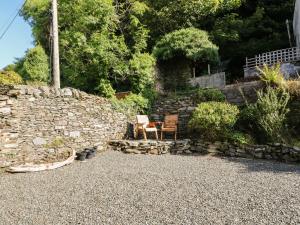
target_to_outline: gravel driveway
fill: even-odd
[[[49,224],[57,225],[68,224],[100,225],[105,224],[117,225],[176,224],[254,224],[300,224],[300,165],[290,165],[273,162],[196,156],[175,156],[169,155],[161,156],[127,155],[116,152],[107,152],[85,163],[77,162],[69,166],[54,171],[26,174],[0,174],[0,225],[16,224],[21,225],[34,224],[38,225]]]

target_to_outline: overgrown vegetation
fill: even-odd
[[[48,83],[49,81],[49,60],[42,46],[41,45],[37,45],[37,46],[27,51],[25,57],[19,60],[16,66],[16,69],[23,78],[24,80],[34,82],[41,82]]]
[[[258,141],[263,142],[280,142],[284,140],[283,135],[286,122],[286,117],[289,110],[287,107],[289,102],[290,96],[286,91],[268,86],[265,91],[262,90],[258,92],[258,100],[255,104],[249,105],[247,107],[242,114],[244,123],[246,123],[248,127],[256,137]]]
[[[129,115],[134,115],[142,113],[147,113],[148,109],[149,111],[150,103],[148,99],[143,97],[142,95],[131,94],[129,95],[123,99],[119,100],[115,98],[112,98],[111,100],[113,108],[118,111],[121,112],[125,113]]]
[[[239,110],[237,106],[222,102],[205,102],[207,103],[202,103],[198,105],[193,114],[189,124],[190,129],[199,133],[204,139],[209,140],[222,140],[226,139],[227,135],[233,128],[237,120],[237,117],[239,113]]]
[[[15,85],[22,84],[23,82],[23,80],[21,76],[17,73],[13,71],[0,71],[0,84],[13,84],[11,85],[17,84]]]
[[[225,100],[226,99],[224,94],[218,89],[197,89],[196,93],[193,96],[193,101],[197,104],[204,102],[214,101],[217,102],[224,102]]]
[[[286,82],[284,77],[281,71],[281,64],[277,64],[277,65],[270,67],[268,65],[264,65],[262,69],[261,70],[258,66],[258,69],[260,72],[261,73],[260,78],[267,86],[271,86],[283,89],[287,88],[286,87]]]

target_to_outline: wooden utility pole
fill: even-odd
[[[55,88],[59,89],[61,85],[60,84],[60,70],[59,51],[59,44],[58,25],[58,15],[57,4],[57,0],[52,0],[52,26],[53,50],[53,67],[52,65],[53,71],[53,84]]]

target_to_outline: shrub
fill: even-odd
[[[255,124],[259,132],[258,134],[264,138],[268,141],[274,142],[275,141],[282,141],[282,133],[285,126],[285,122],[287,114],[290,111],[287,107],[290,97],[289,93],[283,90],[275,89],[271,87],[267,87],[265,92],[262,90],[258,92],[258,100],[255,104],[248,106],[251,113],[252,122]]]
[[[252,144],[254,142],[251,136],[247,134],[239,132],[238,132],[234,131],[236,132],[231,132],[227,137],[228,141],[235,144],[239,144],[243,145],[248,144]]]
[[[123,101],[128,105],[132,105],[130,106],[138,112],[146,112],[148,109],[149,103],[148,99],[144,98],[143,96],[134,94],[129,94]]]
[[[44,82],[49,82],[49,66],[48,57],[45,52],[42,46],[38,45],[37,46],[33,48],[28,50],[23,60],[22,58],[19,63],[22,64],[17,66],[20,67],[19,73],[22,75],[25,80]]]
[[[13,71],[0,71],[0,84],[22,84],[23,82],[23,80],[21,76],[17,73]]]
[[[115,91],[111,85],[110,81],[106,79],[101,79],[100,82],[99,86],[96,89],[100,95],[107,98],[111,98],[115,96]]]
[[[281,88],[285,88],[286,86],[286,82],[284,77],[281,71],[281,67],[280,64],[278,64],[272,67],[269,67],[266,65],[263,66],[263,69],[258,68],[261,74],[259,78],[269,86],[273,86]]]
[[[180,29],[165,35],[161,40],[157,42],[156,46],[154,48],[153,52],[156,57],[161,60],[166,60],[174,58],[178,56],[182,57],[182,56],[192,61],[199,61],[216,63],[219,59],[218,51],[218,47],[209,40],[209,36],[207,32],[194,28],[187,28],[185,29]]]
[[[208,102],[206,103],[202,103],[198,106],[194,112],[190,121],[189,122],[189,128],[200,133],[205,139],[211,140],[215,140],[219,138],[221,139],[225,137],[228,132],[232,129],[236,122],[239,111],[238,107],[234,105],[228,103],[212,102]]]
[[[134,57],[129,61],[130,74],[131,73],[129,77],[128,77],[132,87],[132,91],[136,93],[144,93],[145,89],[146,89],[153,86],[155,81],[155,70],[154,72],[155,59],[150,55],[146,53],[142,54],[143,53],[139,53],[132,56]]]
[[[114,108],[116,110],[123,113],[128,114],[134,115],[138,113],[146,113],[146,110],[147,112],[149,106],[149,102],[148,99],[144,98],[143,96],[134,94],[131,94],[124,99],[119,100],[115,98],[112,98],[111,101]]]
[[[286,81],[287,85],[287,89],[291,96],[294,96],[299,97],[300,95],[300,80],[288,80],[290,81]]]
[[[216,89],[198,89],[196,93],[194,94],[193,98],[195,103],[199,104],[199,103],[212,101],[219,102],[224,102],[226,98],[225,97],[225,96],[220,90]]]
[[[247,106],[241,109],[240,108],[240,112],[237,123],[236,122],[236,127],[240,130],[247,132],[252,132],[256,130],[257,128],[255,124],[256,122],[255,113],[256,115],[256,110],[254,106],[254,104],[248,104]]]

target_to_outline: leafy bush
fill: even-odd
[[[130,94],[130,95],[126,97],[123,101],[128,105],[129,105],[133,106],[131,107],[137,110],[136,111],[140,112],[144,112],[148,109],[149,103],[148,99],[144,98],[143,96],[134,94]]]
[[[149,104],[149,103],[148,99],[144,98],[143,96],[134,94],[131,94],[124,99],[119,100],[115,98],[113,98],[111,99],[114,109],[120,112],[122,112],[128,114],[134,115],[138,113],[144,113],[148,110]]]
[[[156,46],[154,48],[153,52],[156,57],[161,60],[168,60],[174,58],[178,56],[183,56],[188,59],[194,61],[212,62],[213,63],[218,61],[219,59],[218,51],[218,47],[212,43],[209,39],[207,32],[194,28],[187,28],[185,29],[181,29],[170,33],[165,35],[161,40],[157,42]]]
[[[13,71],[0,71],[0,84],[22,84],[23,82],[23,80],[21,76],[17,73]]]
[[[110,81],[106,79],[100,79],[100,83],[98,87],[96,89],[99,93],[102,96],[107,98],[111,98],[115,96],[115,91],[111,85]]]
[[[216,89],[198,89],[196,93],[194,94],[193,98],[195,103],[199,103],[212,101],[219,102],[224,102],[226,98],[225,97],[225,96],[220,90]]]
[[[145,89],[154,85],[155,79],[155,72],[154,70],[155,60],[151,55],[146,53],[144,54],[139,53],[132,56],[134,57],[129,61],[129,65],[130,71],[131,73],[129,77],[128,77],[132,87],[132,91],[136,93],[144,93]]]
[[[284,77],[281,71],[281,67],[280,64],[278,64],[272,67],[269,67],[266,65],[263,66],[263,69],[258,68],[261,74],[260,77],[260,79],[268,85],[271,86],[273,86],[281,88],[285,88],[286,86],[286,82]]]
[[[206,103],[202,103],[198,106],[194,112],[190,121],[189,122],[189,128],[200,133],[203,137],[209,140],[215,140],[219,138],[224,138],[228,132],[232,129],[236,122],[239,111],[238,107],[234,105],[228,103],[212,102],[208,102]]]
[[[238,132],[234,131],[236,132],[231,132],[227,137],[228,141],[235,144],[239,144],[243,145],[248,144],[252,144],[254,142],[251,136],[247,134],[239,132]]]
[[[49,82],[49,66],[48,57],[45,52],[43,48],[39,45],[37,45],[37,46],[33,48],[28,50],[23,60],[22,58],[19,63],[22,65],[17,66],[21,69],[17,71],[22,75],[22,77],[26,80],[44,82]]]
[[[282,133],[285,126],[285,122],[287,114],[290,111],[287,107],[290,97],[289,93],[283,90],[275,89],[271,87],[267,87],[265,92],[262,90],[258,92],[258,99],[257,103],[248,106],[248,110],[249,122],[253,123],[255,131],[260,137],[265,139],[265,141],[269,141],[273,142],[282,140]]]

